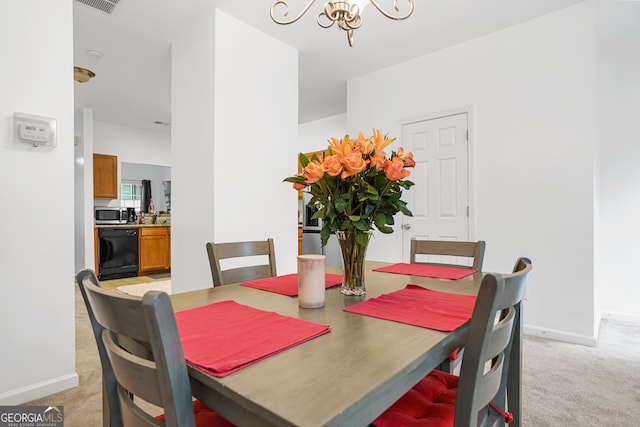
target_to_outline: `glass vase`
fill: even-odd
[[[362,245],[356,242],[356,232],[337,231],[336,236],[341,250],[343,265],[343,278],[342,282],[341,293],[345,295],[363,295],[366,293],[365,282],[365,258],[366,252],[371,236],[371,232],[366,232],[366,243]]]

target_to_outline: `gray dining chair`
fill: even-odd
[[[521,304],[532,267],[531,261],[526,258],[519,258],[512,274],[486,274],[483,278],[470,322],[466,340],[465,353],[459,377],[439,370],[432,371],[375,420],[372,424],[377,427],[405,425],[420,426],[420,425],[466,427],[501,425],[509,421],[510,415],[506,408],[520,414],[519,390],[512,389],[514,376],[522,374],[512,366],[521,367],[516,358],[520,357],[519,349],[514,349],[514,333],[520,324]],[[428,420],[428,424],[421,424],[421,420]]]
[[[220,243],[208,242],[206,245],[214,287],[239,282],[276,276],[276,264],[274,242],[271,237],[263,241],[251,241]],[[227,268],[223,270],[221,266],[221,261],[241,258],[253,256],[266,256],[268,262],[259,264],[245,265],[239,267]]]
[[[479,272],[482,272],[483,261],[486,243],[483,241],[472,242],[462,241],[450,241],[420,240],[412,236],[410,246],[410,263],[415,264],[428,264],[466,268],[475,269]],[[447,256],[462,257],[471,261],[471,265],[439,263],[435,262],[418,261],[418,256]]]
[[[104,346],[102,342],[102,334],[104,327],[96,321],[93,311],[87,298],[87,294],[83,285],[85,281],[95,286],[99,286],[99,282],[93,270],[89,269],[85,269],[76,274],[76,281],[86,307],[97,347],[101,364],[102,376],[103,409],[103,427],[117,427],[122,426],[122,417],[116,389],[116,380]]]
[[[412,236],[410,246],[410,263],[437,265],[443,266],[474,269],[481,273],[483,262],[486,244],[485,241],[470,242],[464,241],[447,241],[421,240]],[[461,257],[471,262],[471,266],[464,264],[449,264],[421,261],[417,261],[419,256],[448,256]],[[456,370],[462,357],[463,350],[461,347],[441,363],[439,369],[452,373]]]
[[[165,292],[149,291],[141,298],[101,288],[90,269],[78,273],[77,280],[89,309],[95,336],[99,338],[98,348],[100,353],[109,403],[110,425],[128,426],[157,425],[180,426],[233,426],[227,420],[197,400],[193,400],[184,356],[172,306],[168,296]],[[126,337],[126,343],[133,343],[151,351],[149,355],[133,353],[123,342]],[[148,412],[148,403],[164,409],[164,414],[156,418]]]

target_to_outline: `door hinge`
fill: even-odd
[[[470,215],[470,208],[468,205],[466,209],[467,217],[471,216]]]
[[[466,130],[466,140],[469,141],[469,130]]]

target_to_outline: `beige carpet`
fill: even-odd
[[[126,285],[118,286],[116,289],[127,294],[140,297],[144,296],[145,293],[151,290],[163,291],[171,295],[171,280],[161,280],[152,282],[130,285]]]
[[[523,371],[523,427],[534,427],[637,426],[640,421],[640,331],[640,324],[604,320],[601,327],[599,347],[586,347],[526,336],[524,342]],[[78,387],[24,404],[41,405],[64,406],[65,427],[97,427],[102,425],[101,376],[99,358],[83,300],[76,286],[76,366],[81,381]]]

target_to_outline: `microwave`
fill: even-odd
[[[126,224],[128,218],[126,209],[115,208],[101,207],[95,207],[95,214],[94,216],[96,224]]]

